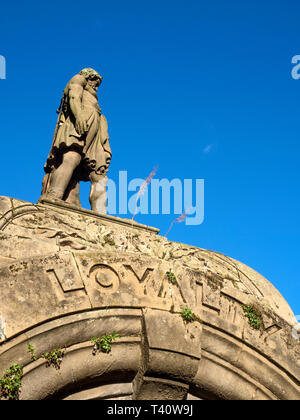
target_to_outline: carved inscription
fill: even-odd
[[[152,302],[160,302],[172,306],[177,312],[183,304],[192,307],[200,317],[203,309],[210,313],[222,318],[235,326],[240,331],[247,325],[242,307],[247,303],[245,295],[240,291],[223,286],[223,279],[209,271],[199,271],[181,267],[173,269],[175,280],[171,281],[166,274],[171,267],[163,265],[149,266],[147,262],[140,261],[112,263],[108,260],[102,263],[95,264],[95,258],[92,265],[88,264],[88,256],[84,259],[75,259],[72,253],[67,253],[59,256],[59,261],[51,266],[47,270],[52,279],[59,287],[60,300],[67,294],[84,290],[89,296],[95,307],[106,302],[104,296],[120,293],[120,303],[125,304],[121,297],[126,296],[126,298],[142,305],[147,304],[149,300],[143,301],[144,297],[158,298]],[[261,336],[266,345],[273,345],[273,336],[282,329],[275,320],[264,317],[262,325]],[[83,282],[77,264],[87,282],[86,287]]]
[[[54,262],[50,265],[53,265],[46,270],[49,273],[51,280],[55,280],[58,284],[62,292],[65,293],[75,292],[81,290],[85,288],[76,264],[76,263],[72,254],[62,254],[60,257],[59,263],[55,264]]]
[[[114,293],[118,290],[120,285],[120,281],[118,273],[111,267],[103,264],[99,264],[92,267],[90,271],[90,277],[92,282],[96,284],[98,289],[100,289],[101,293],[110,294]]]
[[[271,341],[275,334],[276,334],[283,329],[282,328],[276,321],[273,317],[266,315],[268,314],[263,314],[263,321],[264,329],[263,338],[265,343],[272,346]]]
[[[195,297],[195,302],[197,307],[201,306],[212,312],[219,314],[221,307],[221,289],[222,285],[219,278],[214,278],[208,273],[204,272],[194,273],[195,280],[193,278],[192,286]]]
[[[147,295],[149,291],[148,289],[149,287],[149,281],[154,270],[154,268],[147,268],[141,272],[137,273],[137,270],[135,269],[130,265],[124,264],[124,266],[127,270],[127,271],[131,272],[138,281],[139,283],[143,285],[144,296],[145,295]],[[154,281],[152,285],[153,286],[155,286]]]

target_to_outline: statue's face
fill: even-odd
[[[95,75],[96,76],[92,76],[88,79],[87,83],[97,92],[98,89],[101,83],[101,79],[99,79],[99,77]]]

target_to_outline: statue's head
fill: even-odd
[[[103,78],[98,72],[97,73],[94,69],[90,68],[86,68],[82,70],[81,70],[79,74],[83,76],[87,81],[90,86],[96,91],[102,82]]]

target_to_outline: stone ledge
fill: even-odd
[[[156,228],[138,223],[130,220],[108,215],[101,215],[94,211],[86,209],[81,208],[77,206],[69,204],[60,200],[51,200],[48,198],[39,198],[37,205],[42,208],[46,207],[54,208],[61,211],[69,211],[73,212],[98,219],[103,221],[125,226],[129,228],[133,228],[142,230],[150,233],[157,234],[161,231]]]

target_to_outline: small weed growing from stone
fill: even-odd
[[[251,327],[257,330],[259,330],[261,327],[262,322],[261,317],[259,312],[256,308],[251,305],[243,305],[243,310],[248,319],[248,321]]]
[[[28,351],[31,355],[31,359],[33,362],[37,360],[36,356],[35,355],[35,350],[33,346],[29,343],[28,344]]]
[[[105,235],[103,238],[105,243],[106,245],[106,243],[112,246],[116,245],[115,244],[114,240],[112,239],[110,235]]]
[[[177,285],[177,279],[175,275],[172,271],[168,271],[166,274],[168,279],[173,285]]]
[[[189,323],[194,322],[198,320],[197,316],[193,313],[191,309],[187,307],[181,306],[182,310],[180,314],[183,319],[186,323]]]
[[[93,355],[96,355],[97,351],[105,353],[110,353],[112,348],[111,347],[112,342],[116,340],[118,338],[120,338],[120,335],[113,332],[112,334],[104,335],[99,338],[95,337],[91,339],[92,343],[94,343],[93,351]]]
[[[23,367],[20,365],[14,365],[12,364],[9,369],[5,371],[3,378],[0,378],[0,398],[11,400],[18,400],[20,392],[21,386],[21,380],[23,376]]]
[[[59,370],[65,353],[65,350],[59,349],[56,350],[52,352],[46,353],[41,356],[42,358],[46,359],[47,364],[47,368],[48,367],[52,366],[56,368],[55,369]]]

